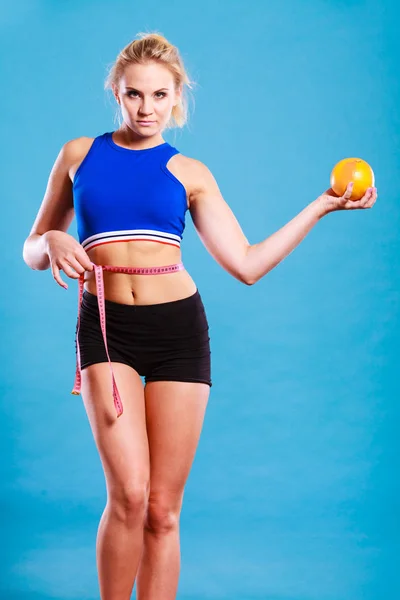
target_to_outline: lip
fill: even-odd
[[[150,124],[156,122],[154,121],[147,121],[143,120],[139,120],[136,122],[143,124]]]

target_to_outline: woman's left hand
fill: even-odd
[[[320,204],[324,213],[327,214],[334,211],[352,209],[363,209],[372,208],[376,201],[377,197],[377,188],[375,187],[368,188],[364,196],[358,200],[350,200],[353,184],[349,183],[343,196],[337,196],[331,187],[323,194],[319,196],[318,201]]]

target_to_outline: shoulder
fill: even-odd
[[[200,174],[204,172],[208,169],[204,163],[197,159],[179,153],[176,156],[177,162],[185,171],[190,172],[194,174]]]
[[[199,192],[212,186],[216,185],[215,179],[207,165],[197,159],[180,154],[177,154],[175,164],[181,178],[184,182],[192,197],[193,197]]]
[[[63,146],[60,153],[61,159],[69,174],[71,181],[73,181],[75,172],[87,154],[95,138],[91,137],[81,136],[82,137],[75,138],[66,142]]]
[[[83,152],[86,153],[91,146],[95,138],[91,137],[81,136],[82,137],[75,138],[66,142],[63,146],[62,150],[65,156],[74,158],[78,156]]]

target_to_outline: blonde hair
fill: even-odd
[[[133,40],[120,51],[115,61],[109,70],[104,87],[106,89],[112,89],[113,84],[118,86],[120,78],[123,74],[126,67],[131,64],[148,64],[151,60],[169,69],[173,76],[175,85],[175,89],[182,85],[182,93],[177,105],[172,108],[171,116],[166,125],[166,129],[173,127],[177,127],[181,128],[188,122],[188,109],[187,88],[192,88],[195,82],[190,80],[177,47],[170,43],[161,33],[155,32],[151,33],[137,33],[138,39]]]

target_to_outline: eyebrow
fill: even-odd
[[[137,89],[129,86],[125,86],[126,89],[128,89],[142,93]],[[167,90],[170,88],[165,87],[155,91],[155,92],[164,91],[162,90]]]

